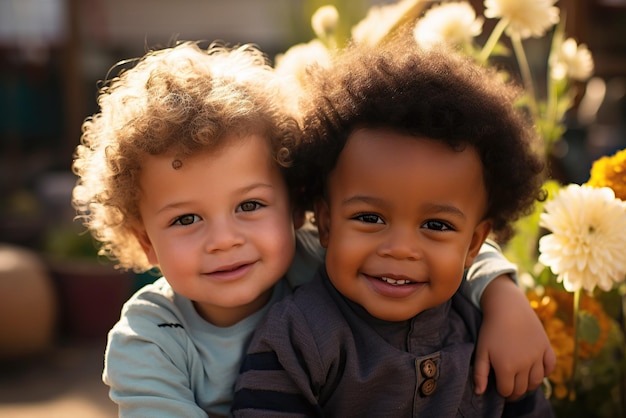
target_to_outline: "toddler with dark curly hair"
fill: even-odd
[[[419,50],[417,46],[398,41],[374,50],[362,45],[346,50],[330,70],[313,72],[311,104],[304,114],[304,132],[298,158],[313,198],[321,245],[326,248],[325,262],[314,279],[271,308],[252,339],[236,388],[233,406],[234,416],[272,416],[447,417],[502,416],[551,417],[550,405],[540,389],[532,390],[520,399],[508,402],[496,389],[502,375],[490,375],[486,390],[476,391],[473,372],[481,367],[476,352],[482,313],[458,292],[465,270],[471,266],[490,233],[504,241],[509,235],[512,222],[527,212],[541,195],[543,161],[534,151],[535,132],[513,105],[518,90],[502,82],[497,74],[449,51]],[[537,388],[552,359],[546,357],[545,365],[525,376]],[[489,337],[496,339],[504,337],[500,332]]]

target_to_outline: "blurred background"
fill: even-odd
[[[220,40],[230,44],[255,43],[272,58],[294,44],[311,40],[310,16],[321,4],[334,3],[349,26],[363,18],[371,5],[395,2],[391,0],[178,0],[0,0],[0,416],[66,416],[72,413],[82,417],[116,416],[116,408],[108,400],[106,387],[99,381],[106,333],[119,316],[121,305],[135,290],[155,277],[118,272],[96,255],[95,245],[74,220],[70,200],[75,178],[71,171],[73,149],[79,143],[81,121],[98,110],[96,100],[99,84],[116,61],[141,56],[148,49],[170,45],[176,40]],[[592,160],[626,146],[626,0],[560,0],[557,4],[567,21],[566,32],[580,43],[586,43],[594,56],[596,89],[588,92],[597,104],[594,111],[580,116],[574,108],[568,120],[568,137],[555,156],[563,181],[586,182]],[[546,45],[536,44],[537,60],[545,53]],[[482,1],[470,1],[479,14],[483,11]]]

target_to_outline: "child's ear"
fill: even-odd
[[[326,249],[329,241],[330,217],[329,209],[327,201],[323,198],[317,198],[314,203],[314,207],[315,219],[318,229],[320,244]]]
[[[148,235],[144,228],[133,228],[133,232],[135,236],[143,250],[148,260],[148,262],[154,266],[158,265],[158,259],[156,253]]]
[[[465,261],[465,268],[469,267],[473,264],[474,260],[478,254],[482,245],[487,238],[492,228],[491,221],[487,220],[484,220],[476,226],[472,238]]]

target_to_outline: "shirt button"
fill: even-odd
[[[421,371],[424,377],[428,378],[432,378],[436,375],[437,369],[435,362],[429,359],[422,361],[420,368],[421,366]]]
[[[425,396],[428,396],[434,393],[436,389],[437,384],[435,380],[431,378],[425,380],[422,384],[420,388],[420,392]]]

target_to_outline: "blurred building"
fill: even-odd
[[[271,56],[297,41],[308,39],[312,36],[308,19],[315,1],[267,0],[0,0],[0,241],[22,244],[31,247],[41,247],[46,224],[71,220],[70,193],[74,180],[70,170],[73,149],[79,142],[81,124],[85,117],[97,111],[96,100],[98,81],[104,79],[109,69],[119,60],[141,56],[147,49],[170,45],[177,40],[219,40],[229,44],[255,43]],[[369,3],[356,1],[355,5]]]
[[[47,224],[70,219],[69,195],[74,179],[70,171],[73,149],[78,144],[81,124],[85,117],[97,111],[96,100],[98,81],[104,79],[108,70],[119,60],[140,56],[148,49],[187,39],[220,40],[229,44],[255,43],[271,57],[295,43],[310,40],[312,35],[308,18],[314,10],[327,2],[320,0],[0,0],[0,240],[37,247],[42,245],[42,232]],[[562,151],[573,181],[577,181],[587,172],[588,154],[598,154],[623,140],[623,130],[614,130],[615,125],[624,126],[624,80],[626,76],[626,0],[561,0],[557,3],[567,21],[567,32],[581,43],[587,43],[594,56],[597,76],[605,82],[604,108],[597,112],[593,138],[589,139],[587,127],[583,133],[571,129],[573,148]],[[390,3],[395,0],[335,0],[334,3],[352,11],[355,23],[372,4]],[[470,0],[479,14],[483,12],[483,0]]]

